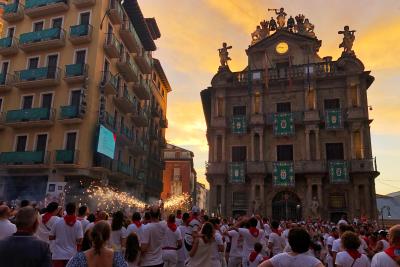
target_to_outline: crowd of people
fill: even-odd
[[[55,202],[49,203],[45,209],[39,210],[25,200],[16,211],[5,205],[0,203],[0,266],[14,267],[94,267],[181,267],[185,266],[192,267],[322,267],[394,267],[400,264],[400,225],[393,226],[388,232],[384,229],[378,231],[376,225],[358,221],[348,222],[345,217],[336,224],[322,221],[270,221],[259,216],[243,216],[236,218],[226,218],[210,217],[196,206],[186,213],[178,210],[172,214],[164,214],[163,209],[158,206],[153,206],[140,213],[136,212],[129,216],[120,210],[110,214],[100,210],[91,214],[87,206],[76,207],[75,203],[68,203],[64,208]]]

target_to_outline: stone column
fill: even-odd
[[[363,125],[360,129],[360,136],[361,152],[361,159],[365,159],[365,151],[364,136],[364,128]]]
[[[320,129],[315,129],[315,137],[316,141],[315,139],[316,151],[316,160],[320,160],[321,158],[320,145],[319,130]]]
[[[222,161],[225,162],[226,160],[225,145],[225,134],[223,134],[222,137]]]
[[[352,161],[354,159],[356,159],[356,152],[354,144],[355,143],[354,140],[354,132],[352,131],[350,131],[350,143],[351,153],[351,157]]]
[[[211,162],[215,162],[217,159],[218,143],[217,139],[218,141],[218,135],[214,135],[212,147],[213,147],[213,153],[212,157]]]
[[[255,161],[255,141],[254,134],[255,134],[252,130],[251,135],[251,161]]]
[[[309,177],[307,177],[307,188],[306,205],[303,204],[303,217],[305,218],[311,215],[310,208],[306,209],[306,207],[311,207],[312,201],[312,179]],[[304,211],[308,210],[307,211],[307,212]]]
[[[364,198],[366,203],[365,204],[365,208],[364,210],[367,215],[371,213],[370,208],[375,206],[373,205],[371,205],[371,199],[375,199],[376,198],[371,198],[370,187],[366,184],[364,184]]]
[[[263,150],[264,145],[264,141],[263,132],[260,132],[259,135],[259,147],[260,145],[259,151],[260,155],[259,157],[260,161],[264,161],[264,148]]]
[[[306,142],[305,140],[306,152],[306,159],[309,160],[310,160],[311,156],[310,158],[310,130],[306,129],[305,132]]]
[[[360,206],[359,189],[359,185],[357,184],[354,185],[354,190],[353,195],[357,197],[354,198],[355,216],[359,215],[361,214],[356,214],[362,210],[360,210]]]
[[[319,206],[319,211],[322,218],[323,205],[323,201],[322,188],[322,181],[320,182],[318,182],[317,187],[317,191]]]

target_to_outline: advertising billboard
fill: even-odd
[[[97,147],[97,152],[106,156],[112,159],[114,159],[114,155],[116,143],[116,135],[110,130],[102,125],[100,125],[99,130],[99,137]]]

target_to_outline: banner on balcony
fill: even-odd
[[[349,178],[347,162],[343,161],[331,161],[328,163],[329,169],[329,174],[331,183],[345,183],[349,182]]]
[[[343,128],[342,112],[338,109],[333,109],[335,110],[326,110],[325,113],[325,125],[326,129],[339,129]]]
[[[294,186],[295,183],[295,179],[294,168],[293,162],[274,162],[273,165],[273,185],[276,186]]]
[[[232,133],[237,134],[245,134],[247,131],[247,126],[246,117],[244,116],[236,116],[232,117],[232,126],[231,124],[232,129]]]
[[[293,135],[295,130],[294,125],[294,120],[293,113],[275,113],[274,116],[273,128],[275,137],[276,136],[288,136]]]
[[[231,162],[229,171],[230,181],[233,183],[244,183],[245,181],[245,167],[244,163],[232,163]]]

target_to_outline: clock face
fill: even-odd
[[[280,54],[284,54],[288,51],[288,47],[289,48],[287,43],[285,42],[281,42],[277,44],[276,47],[276,52]]]

